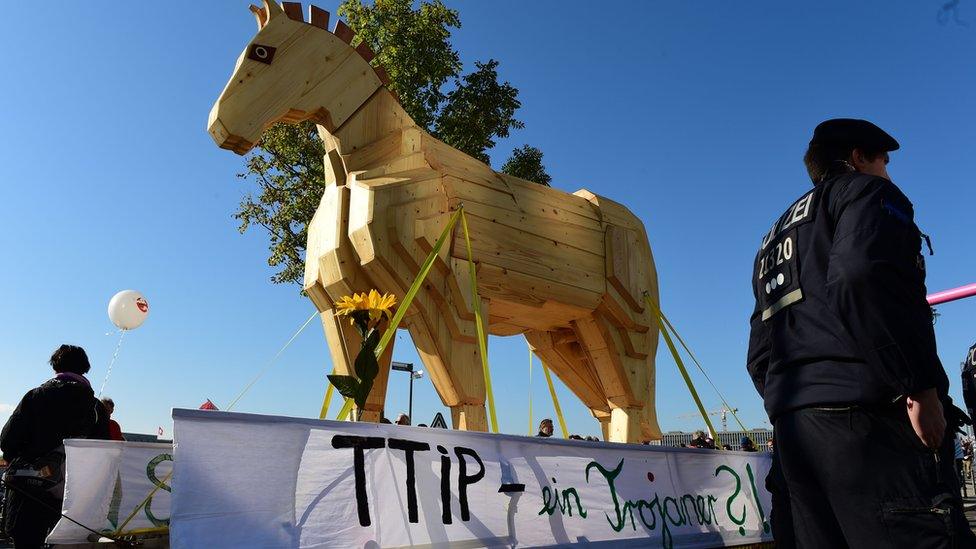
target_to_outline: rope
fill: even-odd
[[[476,270],[473,258],[472,248],[466,218],[462,206],[459,210],[461,214],[461,219],[467,251],[473,306],[476,322],[479,349],[485,385],[488,407],[490,415],[492,431],[498,434],[498,427],[489,367],[487,359],[487,345],[485,329],[481,308],[481,299],[477,289]]]
[[[719,439],[718,434],[711,422],[698,394],[693,384],[681,358],[668,331],[666,322],[660,309],[651,300],[648,294],[644,293],[644,301],[650,306],[655,313],[655,318],[659,326],[660,331],[687,386],[706,425],[714,438],[717,448],[722,449],[722,445]]]
[[[120,336],[116,346],[105,377],[99,391],[97,398],[101,398],[105,387],[110,376],[114,365],[120,352],[120,350],[126,330],[124,329],[120,329]]]
[[[708,375],[694,354],[660,308],[658,307],[645,295],[645,299],[649,302],[652,308],[678,340],[682,347],[688,354],[704,377],[720,399],[724,407],[732,416],[743,432],[748,433],[748,430],[735,412],[731,405],[730,406],[722,393]],[[748,434],[746,436],[754,443]]]
[[[251,380],[231,402],[225,409],[229,412],[236,404],[250,389],[276,362],[282,354],[308,325],[319,313],[317,311],[312,313],[306,321],[278,351],[265,367]]]
[[[408,290],[393,316],[387,329],[382,336],[377,346],[375,353],[378,359],[382,356],[383,352],[395,333],[413,300],[430,271],[447,237],[451,233],[462,213],[462,205],[452,216],[449,222],[442,232],[428,256],[420,269],[416,278]],[[338,421],[345,420],[351,411],[354,403],[352,399],[346,398],[343,406],[337,416]]]
[[[563,434],[563,438],[568,439],[569,437],[568,429],[563,415],[549,370],[544,361],[541,361],[542,368],[545,375],[549,390],[553,403],[556,414],[560,424],[561,430]]]

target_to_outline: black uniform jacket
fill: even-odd
[[[771,418],[793,409],[821,405],[890,403],[902,396],[935,387],[942,397],[948,392],[948,381],[937,354],[930,307],[926,303],[924,259],[921,253],[921,234],[913,220],[913,206],[900,190],[887,179],[856,172],[832,176],[795,201],[764,236],[755,261],[752,283],[757,305],[752,316],[747,368]]]
[[[19,458],[30,460],[40,457],[61,446],[65,438],[86,438],[109,439],[108,414],[89,386],[77,381],[55,378],[28,392],[8,420],[0,435],[0,449],[7,461]]]

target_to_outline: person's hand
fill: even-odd
[[[940,447],[946,431],[946,422],[943,408],[934,388],[931,388],[913,395],[909,395],[906,399],[906,405],[908,414],[913,430],[922,442],[931,449],[936,449]]]

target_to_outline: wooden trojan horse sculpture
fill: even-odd
[[[584,190],[569,194],[500,173],[440,141],[415,124],[388,88],[384,69],[369,64],[374,55],[364,43],[353,49],[354,34],[341,20],[328,32],[328,13],[311,5],[307,24],[300,4],[265,1],[262,8],[252,7],[260,29],[237,61],[236,69],[209,115],[209,131],[219,146],[243,155],[253,147],[266,127],[277,122],[315,121],[326,149],[323,197],[308,230],[305,289],[321,313],[336,372],[348,375],[359,347],[358,334],[333,314],[333,304],[339,297],[373,288],[402,297],[456,209],[463,205],[469,226],[483,311],[490,335],[524,335],[534,351],[592,411],[608,440],[632,442],[660,438],[654,404],[654,360],[658,336],[656,320],[643,302],[644,293],[658,301],[656,274],[643,223],[622,205]],[[457,225],[403,321],[442,400],[451,410],[456,429],[487,430],[484,381],[479,353],[463,233]],[[393,344],[389,345],[362,417],[376,422],[384,404]]]

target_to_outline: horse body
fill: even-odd
[[[242,154],[259,138],[262,129],[273,122],[313,119],[325,144],[326,180],[320,205],[309,227],[304,289],[319,309],[337,373],[350,373],[360,343],[354,329],[333,314],[333,303],[341,296],[374,288],[402,297],[453,214],[463,204],[477,270],[477,283],[488,332],[494,335],[523,334],[534,351],[602,421],[605,439],[631,442],[661,437],[654,409],[654,356],[657,344],[657,324],[642,300],[645,293],[657,300],[657,277],[643,224],[623,206],[584,190],[569,194],[500,173],[436,139],[414,123],[384,84],[384,74],[370,67],[371,51],[351,48],[352,33],[340,22],[332,34],[318,27],[324,13],[313,8],[310,26],[292,4],[267,3],[257,16],[260,28],[211,114],[210,132],[221,146]],[[455,429],[487,430],[484,380],[479,353],[463,230],[457,225],[403,320],[442,400],[450,408]],[[381,371],[363,413],[366,419],[377,420],[384,406],[392,344],[381,361]],[[275,48],[271,64],[253,59],[256,47]]]

